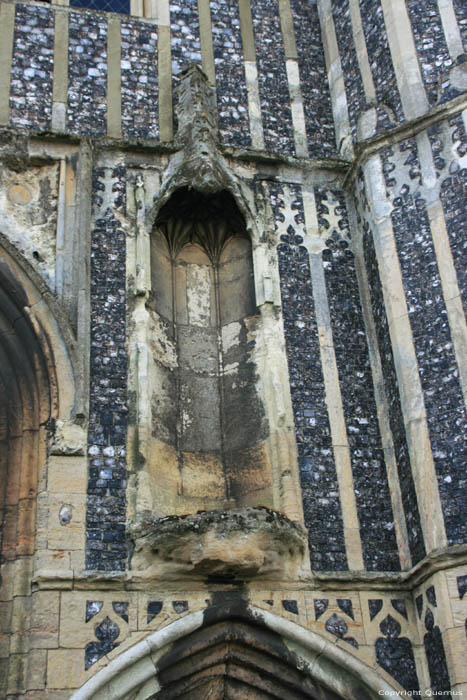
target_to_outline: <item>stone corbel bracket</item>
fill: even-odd
[[[164,579],[169,580],[190,579],[234,581],[252,580],[259,577],[275,580],[302,580],[305,574],[306,542],[307,538],[305,530],[282,514],[264,507],[247,507],[225,510],[203,511],[190,515],[157,518],[150,516],[130,527],[129,532],[132,553],[131,560],[132,580]]]

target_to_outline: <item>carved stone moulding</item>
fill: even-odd
[[[150,516],[130,527],[129,534],[133,551],[131,558],[132,579],[172,579],[189,578],[225,581],[243,581],[266,576],[270,579],[295,580],[302,578],[306,553],[306,533],[302,527],[281,514],[264,507],[247,507],[226,510],[200,511],[195,514],[157,518]]]

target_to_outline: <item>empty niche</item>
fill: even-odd
[[[150,459],[153,478],[162,480],[162,492],[173,496],[155,503],[156,514],[166,515],[168,503],[173,502],[172,512],[185,512],[203,508],[214,509],[237,505],[272,505],[271,478],[265,443],[268,431],[263,406],[258,393],[258,375],[255,360],[255,335],[258,319],[256,312],[252,248],[243,217],[230,193],[224,191],[213,195],[205,195],[182,187],[160,210],[151,239],[151,294],[148,305],[151,318],[154,377],[151,405],[153,449]]]

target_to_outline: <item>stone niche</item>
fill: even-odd
[[[256,308],[253,272],[252,247],[243,219],[231,194],[225,191],[214,194],[203,194],[183,187],[177,191],[159,213],[150,243],[151,291],[147,305],[152,328],[157,329],[157,340],[152,353],[154,380],[151,398],[152,431],[151,470],[159,484],[161,472],[172,477],[163,481],[167,492],[156,506],[158,515],[237,506],[261,505],[272,506],[271,471],[265,444],[268,433],[268,426],[258,388],[258,375],[255,360],[255,335],[259,317]],[[172,510],[164,510],[164,503],[177,506]]]

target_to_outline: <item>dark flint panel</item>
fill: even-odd
[[[305,522],[308,532],[312,568],[316,570],[348,570],[343,530],[342,513],[324,388],[308,252],[301,244],[303,240],[290,225],[287,235],[282,236],[278,249],[283,316],[299,464]],[[270,185],[271,202],[276,220],[281,221],[284,193],[280,185]],[[298,225],[302,225],[304,220],[301,189],[297,185],[294,189],[295,200],[292,206],[298,211],[294,219]]]
[[[305,115],[309,156],[314,157],[333,156],[336,152],[335,133],[330,94],[325,62],[317,5],[313,3],[305,3],[301,0],[291,0],[291,4],[298,57],[302,96]]]
[[[197,0],[183,0],[183,2],[177,3],[170,2],[171,39],[172,71],[175,76],[192,64],[202,65],[198,8]]]
[[[417,183],[409,181],[393,200],[394,209],[391,215],[406,297],[426,410],[428,427],[449,545],[467,542],[467,524],[462,516],[465,512],[467,479],[465,472],[467,457],[467,445],[465,439],[467,431],[467,419],[444,299],[425,200],[417,192]],[[413,168],[418,168],[418,154],[415,141],[410,139],[400,144],[400,150],[407,153]]]
[[[122,101],[122,134],[124,138],[133,139],[158,139],[158,72],[157,29],[154,25],[122,19],[121,26],[121,79]]]
[[[371,571],[391,571],[401,569],[394,527],[394,519],[380,434],[369,354],[353,254],[349,245],[350,234],[344,193],[340,191],[329,192],[320,188],[314,188],[321,235],[328,236],[322,256],[327,290],[333,340],[342,398],[349,446],[365,568]],[[327,217],[330,212],[339,226],[331,231]]]
[[[350,125],[353,139],[356,140],[357,121],[360,113],[366,109],[366,104],[363,84],[358,63],[357,55],[354,41],[348,0],[332,0],[332,9],[336,34],[343,73],[348,108]]]
[[[363,238],[363,245],[366,269],[368,277],[372,311],[375,322],[379,352],[381,360],[389,412],[389,419],[398,471],[399,480],[408,536],[408,541],[413,564],[421,560],[426,554],[415,488],[412,473],[399,392],[388,322],[386,314],[383,293],[372,235],[369,226],[365,224]]]
[[[68,132],[85,134],[95,137],[105,136],[107,112],[106,102],[107,98],[107,22],[101,17],[85,11],[69,13],[69,43],[67,128]]]
[[[252,16],[254,28],[260,99],[266,150],[292,155],[295,154],[294,140],[286,64],[278,5],[278,0],[256,0],[252,5]]]
[[[407,5],[417,52],[419,65],[430,105],[434,105],[438,98],[438,91],[442,86],[442,77],[452,64],[449,54],[439,13],[437,0],[424,0],[422,12],[419,0],[408,0]]]
[[[452,253],[465,313],[467,314],[467,240],[465,232],[467,231],[467,168],[461,168],[457,160],[453,160],[450,165],[450,175],[444,178],[441,184],[441,190],[440,194]],[[459,159],[467,156],[467,138],[462,116],[458,114],[449,120],[449,125],[452,131],[452,147],[456,149]]]
[[[88,438],[89,472],[86,522],[87,530],[86,565],[88,569],[109,570],[124,570],[127,556],[125,537],[126,503],[125,495],[126,487],[127,370],[126,339],[126,253],[125,234],[113,211],[125,209],[125,168],[118,167],[113,169],[94,169],[93,181],[94,228],[91,241],[91,344],[90,407]],[[104,209],[103,196],[113,204]]]
[[[461,34],[463,42],[464,51],[467,53],[467,5],[465,0],[453,0],[453,4],[454,10],[458,24]]]
[[[223,0],[219,3],[212,0],[210,4],[211,11],[212,31],[220,134],[223,142],[230,145],[241,147],[247,147],[251,145],[247,92],[243,60],[243,49],[240,28],[239,8],[237,0]]]
[[[451,686],[445,651],[441,632],[439,626],[435,626],[432,612],[429,608],[425,615],[425,626],[427,630],[424,636],[424,647],[430,676],[432,695],[451,695]]]
[[[380,0],[360,0],[360,8],[362,23],[367,49],[368,57],[375,85],[378,102],[387,105],[393,110],[398,121],[404,121],[404,117],[393,64],[387,37],[386,28]]]
[[[43,6],[16,4],[10,95],[10,122],[12,126],[38,130],[48,130],[51,126],[53,75],[54,33],[54,14],[52,10]]]
[[[380,630],[385,636],[377,639],[375,643],[375,648],[377,663],[401,685],[408,693],[409,697],[418,697],[420,693],[419,684],[412,644],[409,638],[405,637],[400,637],[401,627],[400,623],[389,614],[380,624]]]

